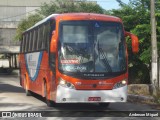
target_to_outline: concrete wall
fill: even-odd
[[[20,21],[24,18],[26,18],[27,15],[35,13],[35,10],[40,8],[40,7],[44,2],[48,3],[55,0],[0,0],[0,45],[6,45],[10,46],[14,45],[18,45],[18,43],[15,43],[14,38],[16,31],[17,26]],[[94,2],[96,1],[91,1]]]
[[[13,45],[19,45],[19,42],[14,40],[14,37],[16,32],[16,28],[3,28],[1,29],[0,30],[0,37],[1,35],[0,41],[0,45],[10,45],[8,46]]]
[[[52,0],[0,0],[0,6],[6,5],[11,6],[40,6],[42,3],[47,2],[54,1]]]
[[[0,46],[5,45],[11,46],[14,45],[19,45],[18,42],[16,42],[15,43],[14,38],[16,31],[17,26],[20,21],[24,18],[26,18],[27,15],[35,13],[35,10],[40,8],[39,7],[45,2],[48,3],[51,1],[55,1],[53,0],[0,0]]]

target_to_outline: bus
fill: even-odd
[[[137,53],[139,48],[138,47],[138,37],[135,35],[124,30],[123,24],[121,19],[117,17],[107,15],[90,13],[65,13],[63,14],[53,14],[44,19],[33,26],[27,30],[22,34],[22,38],[21,42],[19,59],[20,67],[20,84],[25,90],[27,95],[31,95],[32,91],[33,92],[40,95],[45,98],[46,104],[49,106],[54,106],[58,103],[95,103],[101,106],[107,106],[111,103],[116,102],[126,102],[127,98],[128,70],[128,55],[126,42],[125,37],[129,36],[132,41],[132,49],[133,53]]]

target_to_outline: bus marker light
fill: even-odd
[[[64,85],[66,84],[66,81],[65,81],[61,79],[59,82],[59,84]]]
[[[126,80],[124,80],[123,79],[122,84],[126,84]]]

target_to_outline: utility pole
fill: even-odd
[[[157,61],[158,62],[157,47],[157,41],[156,30],[156,26],[155,11],[155,0],[150,0],[151,4],[151,37],[152,53],[152,59],[151,64],[152,62],[151,67],[152,65],[151,70],[151,80],[153,87],[153,94],[156,95],[156,89],[158,86],[158,65]]]

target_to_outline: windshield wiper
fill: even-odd
[[[110,66],[107,58],[102,48],[98,48],[100,54],[100,56],[101,54],[103,59],[99,59],[103,61],[101,62],[103,62],[105,67],[108,72],[112,72],[112,70],[111,66]]]

